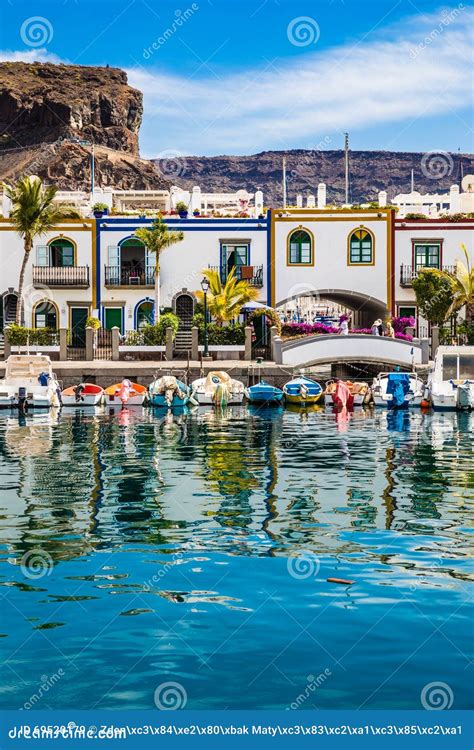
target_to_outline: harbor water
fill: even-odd
[[[437,701],[456,708],[469,708],[472,673],[469,549],[474,493],[474,415],[459,413],[388,412],[360,409],[354,413],[242,406],[220,411],[204,408],[170,414],[146,408],[0,416],[1,548],[0,568],[2,676],[1,708],[155,709],[174,707],[226,709],[421,708]]]

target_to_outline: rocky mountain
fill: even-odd
[[[198,184],[206,191],[220,190],[229,191],[244,188],[251,192],[259,188],[263,190],[265,204],[271,206],[282,205],[282,159],[286,156],[288,203],[295,204],[297,194],[316,193],[318,183],[326,182],[328,203],[340,203],[344,201],[344,152],[340,150],[296,150],[286,151],[268,151],[248,156],[181,157],[179,161],[179,176],[175,181],[189,189]],[[424,154],[419,152],[367,151],[350,151],[350,203],[376,200],[379,190],[387,190],[389,200],[399,193],[410,191],[411,171],[413,169],[415,189],[422,193],[447,191],[452,184],[459,183],[463,174],[474,174],[474,154],[435,152]],[[161,159],[159,164],[166,172],[166,160]]]
[[[43,63],[0,62],[0,179],[10,181],[25,173],[35,173],[64,189],[86,189],[90,186],[91,146],[79,143],[85,141],[95,143],[95,166],[96,184],[121,188],[167,188],[169,184],[149,161],[139,159],[138,135],[143,111],[142,93],[128,85],[126,73],[119,69]]]

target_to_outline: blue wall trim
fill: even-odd
[[[101,230],[101,224],[100,220],[96,219],[96,299],[97,309],[101,310],[100,309],[101,299],[101,250],[100,246],[101,240],[100,236]]]
[[[271,306],[272,296],[272,292],[271,283],[272,281],[271,266],[271,211],[272,209],[267,209],[266,220],[267,226],[266,225],[267,234],[267,262],[265,271],[266,275],[267,293],[267,305]]]

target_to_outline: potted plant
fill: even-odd
[[[103,215],[108,213],[108,205],[104,203],[98,202],[92,206],[92,210],[95,218],[101,218]]]
[[[176,206],[176,210],[180,218],[187,218],[188,214],[188,207],[184,201],[179,201]]]
[[[193,210],[193,216],[195,217],[199,217],[200,215],[200,210],[196,208],[196,209]]]

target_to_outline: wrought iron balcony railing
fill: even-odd
[[[64,267],[42,266],[33,266],[33,286],[64,287],[86,288],[90,286],[89,272],[89,266],[68,266]]]
[[[120,266],[105,266],[105,286],[111,287],[128,286],[153,287],[155,280],[155,269],[141,267],[133,269],[125,269]]]
[[[238,280],[245,280],[252,286],[259,287],[263,287],[263,265],[253,266],[235,266],[235,275]],[[218,266],[209,266],[209,268],[219,272],[222,284],[226,282],[229,272],[226,268],[222,268]]]

